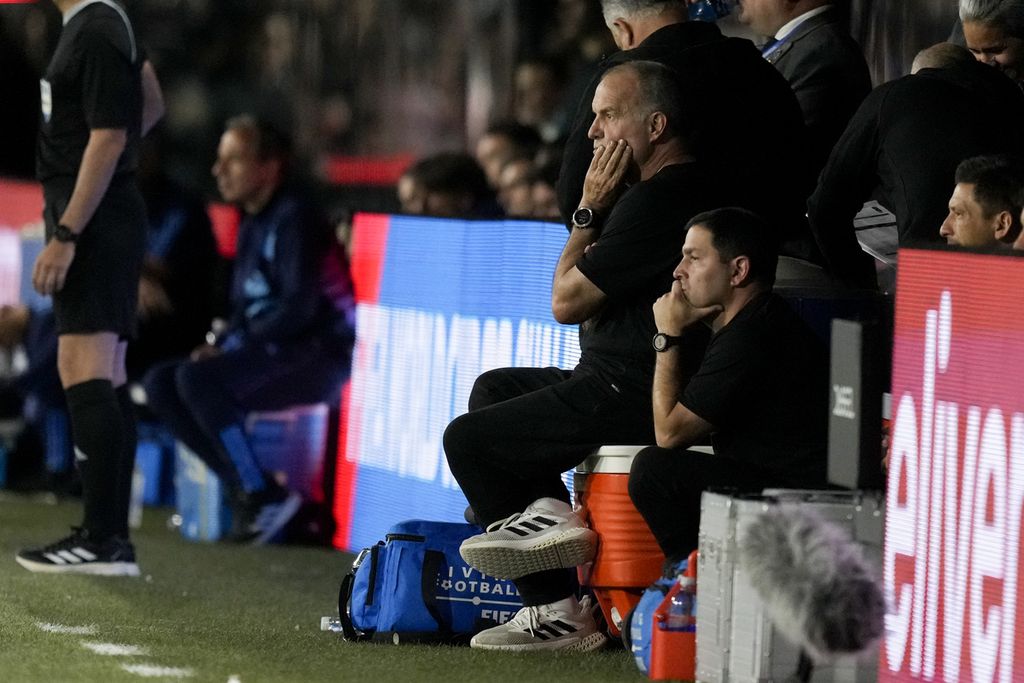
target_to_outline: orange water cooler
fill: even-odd
[[[628,495],[628,477],[633,457],[646,446],[603,446],[576,468],[574,482],[576,502],[589,525],[598,534],[598,549],[594,561],[579,568],[580,583],[592,589],[613,634],[618,635],[620,622],[637,603],[645,588],[660,576],[665,558],[643,518],[633,505]]]

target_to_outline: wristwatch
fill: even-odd
[[[55,229],[53,235],[54,239],[58,242],[76,244],[79,238],[79,234],[62,224],[58,224]]]
[[[574,228],[587,229],[595,226],[595,214],[592,209],[585,207],[580,207],[573,212],[572,219]]]
[[[683,338],[679,336],[674,336],[659,332],[652,337],[652,346],[656,352],[665,352],[671,347],[680,345]]]

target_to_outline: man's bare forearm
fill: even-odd
[[[586,248],[595,241],[593,231],[587,230],[573,229],[563,249],[556,266],[553,284],[553,290],[556,294],[569,296],[572,292],[562,291],[567,285],[566,274],[574,268],[585,252]]]
[[[85,149],[73,192],[64,212],[59,221],[75,232],[81,232],[91,219],[109,186],[119,159],[125,148],[127,136],[125,129],[93,129]]]
[[[679,359],[680,351],[677,346],[656,354],[652,394],[653,412],[656,434],[660,435],[670,431],[669,426],[671,416],[677,404],[682,389],[680,380],[681,368]]]
[[[556,266],[552,289],[552,311],[556,320],[563,324],[578,324],[586,320],[600,310],[606,298],[605,294],[575,266],[596,238],[594,231],[589,230],[573,229]]]

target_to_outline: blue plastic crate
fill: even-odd
[[[280,483],[289,489],[297,492],[307,499],[320,500],[322,488],[320,479],[322,475],[324,454],[328,437],[329,409],[326,404],[302,405],[282,411],[250,413],[246,421],[246,432],[255,457],[263,469],[277,477]]]
[[[181,533],[187,539],[197,541],[215,541],[221,538],[230,527],[230,510],[226,503],[219,478],[210,470],[200,458],[180,442],[176,447],[175,462],[175,484],[177,512],[181,519]]]

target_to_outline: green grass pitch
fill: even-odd
[[[475,651],[456,647],[344,643],[338,634],[318,630],[321,615],[334,615],[338,584],[352,556],[326,549],[291,547],[254,548],[190,543],[165,527],[168,509],[146,508],[143,527],[134,534],[142,575],[140,579],[36,575],[21,568],[13,559],[18,549],[52,541],[65,534],[81,515],[78,503],[50,504],[0,491],[0,683],[163,681],[227,682],[408,681],[471,682],[646,681],[621,648],[577,656],[556,653],[512,654]],[[130,647],[129,654],[100,654],[92,650],[111,645]],[[85,632],[55,632],[66,626]]]

